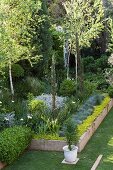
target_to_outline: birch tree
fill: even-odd
[[[28,59],[30,62],[31,58],[31,53],[30,53],[32,49],[31,48],[30,43],[29,43],[32,37],[32,36],[29,32],[29,24],[32,19],[33,12],[39,9],[40,5],[39,1],[37,0],[35,1],[37,2],[30,0],[26,0],[26,2],[23,0],[1,0],[0,5],[0,68],[7,67],[5,66],[9,67],[9,76],[11,91],[12,96],[14,96],[14,90],[13,86],[11,68],[12,70],[12,64],[18,62],[19,60]]]
[[[83,88],[83,72],[82,65],[81,56],[80,52],[83,47],[90,47],[92,40],[96,39],[99,35],[100,33],[103,29],[104,28],[103,23],[104,11],[103,7],[102,0],[69,0],[63,4],[66,12],[65,23],[65,28],[67,33],[68,31],[69,42],[71,49],[71,54],[72,52],[75,56],[76,60],[76,79],[79,80],[81,92]]]

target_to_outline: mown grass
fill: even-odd
[[[80,161],[76,164],[78,165],[67,165],[61,164],[61,162],[63,159],[63,152],[59,152],[31,151],[27,152],[11,165],[5,168],[5,170],[90,170],[93,164],[97,158],[100,154],[103,154],[103,157],[101,161],[99,166],[98,166],[97,170],[112,170],[113,168],[113,108],[109,113],[108,115],[91,139],[85,148],[78,156],[80,159]]]

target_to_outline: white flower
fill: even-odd
[[[12,102],[13,103],[14,103],[13,99]]]
[[[1,100],[0,103],[1,104],[2,104]]]
[[[19,120],[23,121],[25,119],[22,118]]]
[[[7,121],[9,121],[9,119],[7,117],[3,118]]]
[[[56,29],[58,32],[63,32],[63,28],[61,26],[57,26]]]
[[[76,102],[72,101],[73,104],[76,104],[74,103]]]
[[[28,115],[28,117],[27,115],[28,119],[32,119],[32,116]]]

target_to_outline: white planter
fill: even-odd
[[[77,155],[78,147],[74,145],[71,145],[72,149],[71,152],[68,148],[68,145],[67,145],[63,147],[65,160],[67,162],[75,162],[77,158]]]

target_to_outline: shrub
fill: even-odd
[[[58,118],[59,124],[61,124],[61,125],[73,114],[75,114],[80,106],[80,101],[75,99],[73,96],[70,100],[70,97],[66,102],[64,106],[65,107],[63,107],[59,110],[57,118]]]
[[[59,110],[57,118],[58,118],[58,121],[61,126],[70,116],[70,113],[68,108],[66,104],[64,107]]]
[[[113,98],[113,87],[110,86],[108,89],[108,93],[111,98]]]
[[[15,92],[17,96],[17,97],[21,98],[25,98],[26,100],[27,96],[27,95],[30,91],[31,90],[28,83],[27,83],[26,79],[23,79],[20,81],[15,82],[14,86],[15,88]]]
[[[40,115],[44,113],[46,108],[47,108],[45,104],[42,100],[32,99],[28,104],[29,109],[32,114],[40,114]]]
[[[32,137],[32,134],[30,129],[26,127],[20,127],[14,126],[16,127],[13,127],[6,129],[0,133],[0,161],[4,162],[8,164],[11,164],[14,160],[18,158],[18,157],[25,149],[28,145]]]
[[[30,88],[30,92],[33,93],[34,96],[37,96],[45,92],[45,85],[46,87],[45,83],[34,77],[27,77],[27,80],[26,80],[29,87]]]
[[[85,81],[84,84],[84,91],[86,98],[90,96],[95,92],[97,88],[97,84],[93,82],[87,81]]]
[[[69,97],[66,102],[66,104],[68,108],[69,112],[71,112],[71,114],[75,114],[75,113],[78,109],[80,107],[80,103],[81,104],[79,99],[74,97],[69,98],[71,97]]]
[[[63,96],[70,96],[75,94],[76,90],[76,85],[75,81],[71,80],[65,80],[61,83],[60,88],[60,94]]]
[[[95,66],[95,62],[94,57],[90,56],[86,56],[88,57],[83,58],[83,63],[85,72],[96,72]]]
[[[13,64],[12,67],[12,73],[13,77],[17,77],[17,78],[25,76],[24,75],[24,69],[18,64]]]
[[[66,123],[65,130],[65,135],[67,142],[69,150],[73,150],[72,149],[71,145],[74,143],[75,143],[76,136],[75,131],[75,126],[74,122],[70,119],[68,119]]]

